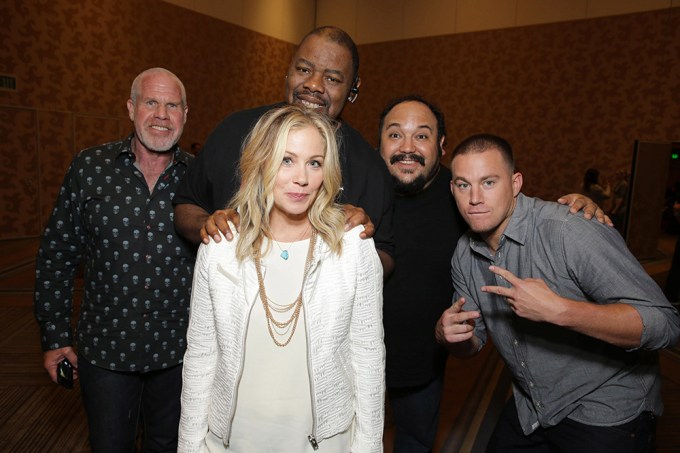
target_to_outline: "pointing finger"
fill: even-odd
[[[489,268],[490,271],[500,276],[513,285],[520,280],[514,274],[507,270],[503,268],[496,266],[491,265]]]
[[[506,297],[511,297],[512,293],[512,288],[508,288],[500,286],[482,286],[481,289],[484,292],[491,293]]]

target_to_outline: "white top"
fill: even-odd
[[[295,332],[289,344],[284,347],[277,346],[270,336],[265,311],[259,296],[250,313],[245,344],[245,359],[242,377],[239,384],[229,452],[265,452],[269,451],[299,453],[314,450],[306,437],[312,432],[312,407],[307,355],[307,343],[304,313],[302,308]],[[309,243],[308,239],[296,242],[273,244],[269,252],[263,259],[265,265],[264,286],[269,299],[279,305],[290,305],[300,293]],[[322,451],[347,453],[350,448],[350,433],[348,431],[322,442]],[[284,335],[279,335],[283,330],[274,327],[273,332],[280,344],[289,339],[290,331],[286,330]],[[276,321],[287,321],[293,313],[292,309],[284,313],[272,312]],[[281,258],[282,249],[288,251],[288,260]],[[263,250],[268,246],[265,240]]]
[[[309,434],[305,429],[302,443],[311,434],[318,443],[320,452],[344,452],[381,453],[384,416],[384,373],[385,357],[382,326],[382,269],[373,241],[360,239],[361,227],[344,233],[342,255],[333,254],[323,240],[317,241],[312,265],[303,292],[305,341],[308,379],[313,383],[308,390],[314,409],[311,413],[313,421]],[[191,308],[183,370],[182,409],[179,432],[178,453],[201,452],[233,442],[234,415],[242,397],[239,393],[246,357],[255,357],[246,343],[255,306],[262,303],[253,259],[239,261],[235,255],[235,241],[210,242],[199,247],[194,275]],[[272,377],[264,386],[270,385],[286,373],[258,360],[247,366]],[[341,439],[351,430],[349,447],[332,448],[335,439]],[[262,451],[295,451],[295,445],[278,445]],[[268,267],[264,274],[268,280],[277,272]],[[267,404],[267,417],[271,418],[273,404]],[[258,437],[264,429],[260,428],[251,437]],[[286,441],[298,433],[286,433]],[[287,407],[291,413],[303,410]],[[267,332],[266,344],[273,343]],[[301,451],[309,453],[309,446]],[[291,294],[296,295],[299,285]]]

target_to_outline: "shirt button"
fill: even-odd
[[[521,367],[525,368],[526,366],[524,361],[520,362]]]
[[[513,343],[516,347],[519,343],[517,339],[514,339],[513,342]]]
[[[144,289],[147,290],[149,289],[149,285],[147,284],[145,284]]]
[[[530,388],[534,388],[534,386],[535,386],[533,382],[529,382],[529,384]]]

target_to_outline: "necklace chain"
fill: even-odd
[[[281,246],[274,238],[271,234],[271,239],[276,245],[280,251],[280,257],[285,260],[288,260],[290,256],[289,250],[291,247],[293,243],[298,242],[302,239],[309,229],[309,223],[307,226],[299,237],[288,246],[288,248],[284,249]]]
[[[277,304],[269,299],[265,290],[264,281],[260,267],[260,258],[256,256],[254,259],[258,280],[260,297],[266,316],[269,335],[277,346],[284,347],[290,343],[296,330],[302,305],[302,295],[305,282],[311,265],[317,233],[313,228],[305,263],[303,277],[299,295],[291,304],[283,305]],[[293,312],[288,320],[282,321],[277,321],[273,316],[272,311],[280,314],[292,310]],[[275,337],[278,336],[285,337],[290,332],[288,338],[282,342]]]

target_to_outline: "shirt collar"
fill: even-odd
[[[502,240],[506,237],[522,245],[526,243],[528,231],[531,223],[526,221],[528,214],[529,216],[530,201],[524,194],[519,193],[516,200],[516,204],[509,223],[503,235]]]
[[[194,156],[184,151],[180,148],[178,144],[175,144],[172,149],[172,151],[174,154],[172,165],[180,163],[187,167],[194,158]],[[134,163],[135,157],[132,151],[132,141],[135,135],[134,131],[127,138],[123,140],[123,145],[120,150],[118,157],[124,155],[130,158]]]

